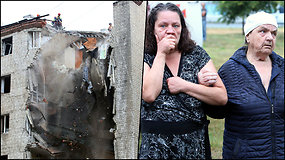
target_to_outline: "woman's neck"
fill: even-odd
[[[247,59],[251,62],[266,62],[270,61],[270,59],[269,55],[264,53],[252,52],[249,50],[248,50],[246,55]]]

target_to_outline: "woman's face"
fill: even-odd
[[[253,48],[254,52],[262,53],[265,54],[270,55],[274,49],[275,47],[276,38],[277,34],[277,29],[274,25],[268,24],[263,24],[254,29],[252,32],[247,35],[248,43],[249,43],[248,46],[252,48]]]
[[[159,40],[162,40],[165,36],[170,34],[174,36],[176,40],[175,43],[176,47],[178,45],[180,38],[182,28],[180,18],[178,14],[178,13],[171,11],[162,11],[158,13],[154,28],[154,34],[156,34],[157,35]]]

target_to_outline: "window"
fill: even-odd
[[[12,37],[8,37],[10,38],[6,38],[2,40],[2,51],[1,56],[12,54]]]
[[[1,93],[10,93],[11,83],[11,75],[7,75],[9,76],[5,76],[1,77]]]
[[[3,133],[7,133],[9,130],[9,114],[5,115],[1,115],[1,135]]]
[[[39,48],[40,46],[40,35],[41,35],[39,31],[32,31],[28,32],[29,34],[29,44],[28,42],[29,46],[29,49],[35,48]]]

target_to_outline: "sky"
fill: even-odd
[[[109,24],[109,23],[113,23],[113,5],[114,1],[1,1],[1,26],[7,25],[13,23],[23,20],[23,16],[31,14],[33,16],[50,14],[43,18],[51,20],[60,12],[61,16],[65,30],[91,31],[99,31],[102,29],[107,29]]]

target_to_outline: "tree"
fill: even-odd
[[[282,4],[282,1],[215,1],[214,3],[218,4],[217,5],[217,10],[221,13],[222,17],[217,20],[221,22],[226,22],[227,24],[235,22],[236,18],[238,17],[242,18],[242,32],[244,36],[244,24],[245,18],[249,16],[250,14],[255,13],[259,11],[264,11],[268,13],[272,13],[276,12],[278,4]],[[284,2],[283,5],[284,7]]]

